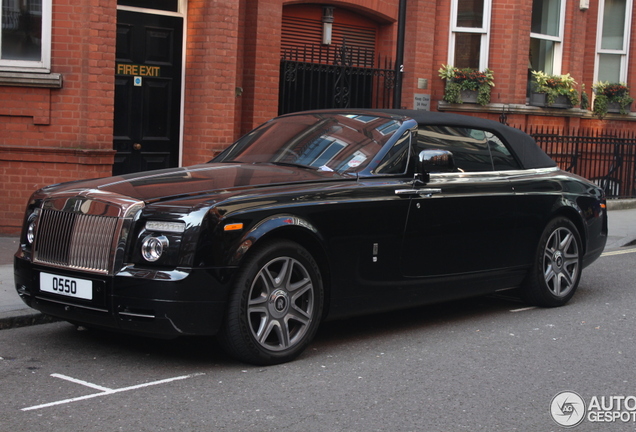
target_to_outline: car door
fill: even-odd
[[[501,171],[519,168],[514,159],[497,136],[487,131],[459,127],[429,126],[419,128],[415,153],[425,149],[436,149],[452,151],[457,171],[431,174],[430,179],[425,185],[401,192],[410,200],[401,253],[401,273],[408,278],[425,278],[438,285],[440,298],[452,297],[462,290],[488,291],[492,287],[505,287],[509,282],[509,272],[516,268],[515,237],[517,228],[513,210],[515,195],[508,177]],[[443,278],[448,284],[443,287],[438,284]]]

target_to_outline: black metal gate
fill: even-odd
[[[392,67],[392,61],[387,58],[376,57],[374,51],[363,48],[351,47],[345,44],[338,46],[307,45],[286,50],[283,54],[281,62],[279,101],[279,115],[304,110],[334,108],[391,108],[393,103],[395,80],[395,71]],[[383,64],[383,68],[375,67]]]

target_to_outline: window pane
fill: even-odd
[[[621,55],[609,54],[600,54],[599,57],[599,62],[598,81],[605,81],[613,83],[621,82],[620,74],[621,64]]]
[[[561,7],[560,0],[533,0],[532,22],[531,27],[531,32],[552,36],[559,36],[560,11]]]
[[[490,150],[494,168],[494,170],[499,171],[519,169],[519,165],[502,141],[495,135],[490,132],[485,132]]]
[[[603,27],[601,45],[601,49],[623,50],[625,22],[626,0],[605,0],[605,6],[603,20]]]
[[[381,174],[402,174],[406,172],[408,160],[408,154],[410,146],[411,131],[407,131],[400,139],[390,150],[376,169],[376,173]]]
[[[28,0],[24,1],[10,0],[2,0],[2,43],[0,49],[1,59],[8,60],[41,61],[42,57],[41,53],[42,47],[42,0]]]
[[[457,0],[457,27],[483,28],[483,20],[484,0]]]
[[[455,33],[455,53],[454,66],[461,68],[472,68],[479,69],[480,61],[480,54],[482,34],[464,33]]]
[[[418,137],[416,145],[416,152],[426,149],[435,149],[452,151],[455,164],[458,169],[464,172],[477,172],[492,171],[493,168],[489,146],[485,131],[466,128],[438,126],[422,126],[418,131]]]
[[[554,74],[554,58],[555,42],[533,38],[531,38],[530,57],[531,66],[533,70],[542,71],[548,74]]]
[[[152,9],[162,10],[167,11],[178,12],[178,0],[118,0],[117,3],[118,5],[129,6]]]

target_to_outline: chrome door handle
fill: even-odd
[[[420,189],[399,189],[394,192],[398,195],[417,195],[430,197],[434,194],[437,194],[443,191],[439,188],[424,188]]]
[[[438,194],[442,192],[442,190],[438,188],[422,188],[424,189],[420,189],[416,192],[421,196],[425,196],[430,197],[434,194]]]

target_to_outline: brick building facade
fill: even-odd
[[[528,63],[538,62],[552,73],[570,73],[591,97],[592,83],[607,76],[636,86],[632,0],[407,0],[242,0],[2,0],[2,33],[0,55],[0,173],[4,180],[0,195],[0,233],[18,233],[26,201],[32,191],[47,184],[164,166],[187,165],[205,162],[244,133],[280,112],[284,74],[280,69],[283,47],[312,43],[323,51],[325,44],[311,40],[333,25],[334,44],[343,42],[385,59],[394,59],[398,45],[400,4],[406,4],[401,102],[402,107],[461,112],[501,120],[521,128],[548,126],[614,131],[634,128],[636,115],[608,115],[601,121],[588,110],[543,108],[528,105]],[[495,83],[488,106],[444,103],[444,83],[438,76],[438,68],[460,58],[494,71]],[[140,62],[127,57],[128,49],[138,43],[146,56]],[[144,37],[133,36],[137,26],[145,18]],[[618,17],[624,20],[617,26],[602,25]]]

